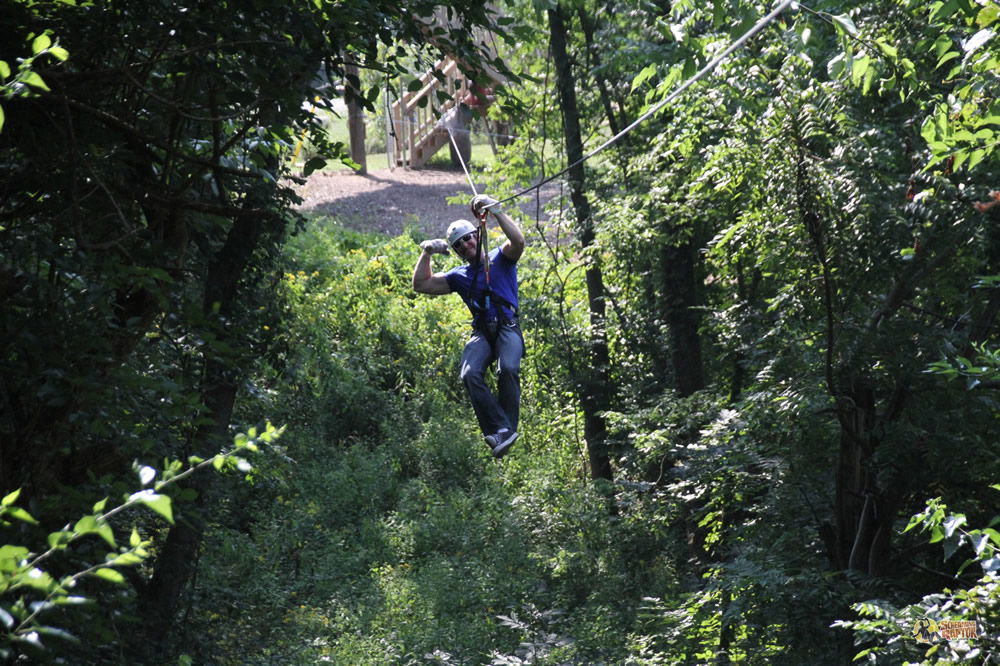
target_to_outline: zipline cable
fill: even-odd
[[[671,93],[626,127],[595,149],[555,174],[498,202],[494,206],[505,203],[537,189],[563,175],[578,165],[606,149],[679,96],[684,91],[718,66],[723,60],[762,30],[791,5],[798,9],[799,0],[784,0],[775,9],[761,19],[742,36]],[[462,162],[463,170],[466,165]]]
[[[460,149],[455,139],[451,127],[446,127],[449,137],[449,138],[469,183],[473,193],[473,196],[477,196],[476,188],[472,178],[466,165]]]

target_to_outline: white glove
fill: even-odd
[[[426,240],[420,243],[421,249],[431,254],[449,254],[449,247],[446,240],[441,238]]]
[[[501,208],[499,203],[496,199],[484,194],[479,194],[474,197],[471,203],[472,212],[479,217],[484,209],[495,214],[500,212]]]

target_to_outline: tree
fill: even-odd
[[[578,235],[584,252],[591,255],[585,271],[590,318],[588,366],[581,381],[580,398],[584,416],[584,428],[593,479],[613,480],[613,473],[607,448],[606,427],[602,413],[609,405],[609,396],[613,391],[608,374],[609,358],[606,336],[605,297],[602,273],[597,257],[587,251],[592,248],[595,238],[594,222],[584,183],[583,148],[576,98],[575,84],[566,49],[566,30],[561,5],[557,3],[555,7],[548,10],[552,49],[565,129],[566,154],[570,164],[570,184]]]
[[[278,249],[301,221],[292,210],[295,198],[285,154],[303,129],[329,158],[341,159],[344,149],[330,144],[304,102],[320,95],[319,81],[341,79],[347,58],[389,74],[406,70],[405,48],[380,54],[378,44],[423,43],[423,16],[431,16],[433,3],[357,2],[290,6],[233,1],[195,7],[124,0],[97,5],[72,3],[6,3],[0,11],[0,41],[10,46],[28,38],[35,56],[25,94],[4,100],[5,121],[0,134],[3,303],[0,343],[5,370],[1,396],[5,417],[0,428],[0,487],[21,488],[28,504],[55,498],[39,517],[44,523],[79,508],[56,488],[106,484],[138,459],[204,454],[228,437],[232,413],[250,366],[271,340],[269,311]],[[178,508],[179,519],[158,554],[152,579],[132,581],[144,593],[148,644],[154,648],[164,635],[192,569],[213,493],[204,488],[196,501]],[[462,30],[437,37],[474,66],[481,50]],[[473,2],[449,9],[469,25],[492,23],[490,10]],[[358,98],[371,107],[377,87]]]

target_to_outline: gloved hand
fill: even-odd
[[[447,241],[441,238],[422,241],[420,244],[421,249],[429,253],[433,254],[437,253],[442,254],[449,254],[449,247]]]
[[[477,216],[481,215],[483,208],[495,214],[500,212],[500,206],[497,200],[485,194],[479,194],[472,199],[471,206],[472,212]]]

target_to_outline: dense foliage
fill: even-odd
[[[424,31],[393,3],[219,3],[194,10],[165,3],[7,3],[0,18],[0,34],[23,51],[0,55],[0,186],[2,341],[0,656],[104,663],[587,664],[935,662],[996,659],[1000,532],[995,531],[999,292],[997,39],[1000,8],[992,1],[791,4],[738,52],[575,172],[546,216],[517,214],[530,242],[520,267],[525,357],[521,441],[497,464],[480,440],[457,373],[467,315],[456,298],[418,297],[409,287],[418,231],[391,238],[349,232],[334,219],[297,217],[285,156],[302,129],[315,132],[311,145],[335,158],[302,103],[341,75],[344,52],[386,76],[428,60],[422,40],[474,62],[478,46],[464,31]],[[510,2],[494,30],[511,25],[503,61],[521,76],[496,91],[519,139],[475,178],[502,199],[623,130],[772,9],[754,2],[682,2]],[[961,620],[977,622],[974,640],[917,640],[916,627]],[[479,3],[453,7],[471,27],[492,20]],[[271,422],[284,430],[248,430],[230,451],[238,425]],[[214,479],[186,471],[212,460],[226,473]],[[152,514],[107,508],[145,503]]]

